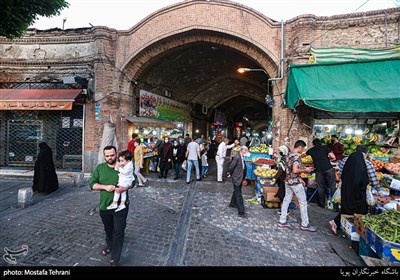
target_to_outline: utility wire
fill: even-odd
[[[366,0],[363,4],[356,9],[353,13],[360,9],[362,7],[371,0]]]

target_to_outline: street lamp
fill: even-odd
[[[256,69],[244,68],[240,68],[236,70],[238,71],[236,72],[243,74],[241,73],[250,72],[258,72],[256,71],[260,72],[259,71],[263,72],[267,75],[269,74],[263,69]]]
[[[254,69],[248,68],[241,68],[237,69],[237,72],[241,74],[243,73],[250,72],[263,72],[268,76],[269,76],[267,72],[263,69],[259,68]],[[266,94],[265,100],[268,105],[268,106],[272,108],[274,106],[275,102],[271,96],[269,94],[269,87],[268,87],[270,80],[272,80],[271,78],[267,80],[267,96]]]

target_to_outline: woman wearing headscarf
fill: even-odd
[[[280,157],[277,158],[278,170],[274,178],[277,182],[278,186],[279,187],[277,192],[274,197],[278,197],[281,201],[283,201],[285,194],[285,188],[286,168],[286,158],[290,151],[288,147],[285,145],[283,145],[278,148]]]
[[[36,161],[34,166],[33,191],[41,193],[51,193],[59,188],[59,184],[53,160],[53,153],[51,148],[45,142],[41,142],[39,145],[40,150]]]
[[[368,214],[368,206],[366,196],[366,189],[370,181],[380,194],[380,187],[375,170],[371,162],[366,159],[368,148],[363,145],[357,147],[356,151],[346,158],[344,158],[339,167],[339,176],[341,180],[341,210],[333,220],[329,221],[329,226],[332,232],[336,235],[337,229],[340,225],[341,214],[353,215],[354,213],[363,214]]]
[[[172,165],[172,157],[173,159],[172,152],[172,145],[169,141],[168,137],[164,137],[164,142],[161,146],[159,151],[160,163],[159,161],[160,173],[159,178],[163,178],[161,177],[167,178],[168,170],[171,169]]]

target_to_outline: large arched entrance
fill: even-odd
[[[243,6],[226,2],[210,3],[190,2],[169,7],[150,16],[129,31],[119,34],[118,40],[116,67],[122,71],[116,84],[116,92],[120,92],[121,102],[121,115],[135,115],[136,98],[142,89],[190,105],[193,122],[192,133],[207,134],[214,121],[215,113],[222,111],[226,116],[226,135],[231,138],[237,136],[236,125],[265,130],[271,122],[272,110],[266,103],[266,95],[272,93],[272,87],[267,83],[268,79],[277,75],[280,52],[280,23],[274,22],[260,14]],[[241,67],[264,70],[239,75],[236,70]],[[227,21],[220,21],[223,14],[229,15],[237,20]],[[156,37],[150,35],[149,31],[158,33]],[[168,18],[168,25],[162,20]]]
[[[126,71],[137,83],[131,92],[135,95],[141,89],[164,96],[167,91],[172,99],[189,105],[191,109],[191,116],[193,120],[193,133],[207,134],[207,124],[213,124],[216,111],[221,111],[226,115],[225,134],[231,138],[236,136],[233,128],[235,123],[240,123],[249,128],[261,122],[267,124],[271,117],[271,110],[265,102],[265,98],[268,91],[267,86],[268,75],[262,72],[255,72],[248,75],[239,75],[236,70],[241,67],[262,68],[260,64],[246,54],[230,47],[236,41],[226,36],[224,44],[218,43],[221,38],[221,34],[207,32],[209,37],[205,37],[203,31],[196,30],[192,36],[193,42],[186,43],[152,57],[134,75],[130,70],[135,64],[134,60],[126,67]],[[188,34],[183,34],[169,40],[174,45],[176,40],[191,36]],[[149,50],[143,52],[155,52]]]

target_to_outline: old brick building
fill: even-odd
[[[289,64],[302,64],[308,61],[310,47],[336,47],[343,46],[379,49],[388,47],[399,42],[400,18],[400,8],[327,17],[302,15],[282,23],[274,21],[252,9],[229,1],[186,1],[167,7],[150,15],[129,30],[121,31],[102,26],[67,30],[29,30],[24,37],[10,41],[4,38],[0,38],[0,89],[12,94],[17,89],[68,89],[75,97],[72,110],[57,109],[56,105],[64,101],[59,98],[51,111],[31,107],[11,108],[34,99],[29,91],[22,92],[16,100],[4,102],[4,96],[0,96],[2,102],[0,110],[0,167],[29,166],[36,155],[35,147],[39,141],[48,141],[56,152],[57,168],[91,171],[96,162],[104,124],[112,120],[115,124],[119,147],[125,147],[136,124],[128,119],[137,114],[139,91],[144,90],[189,105],[192,121],[185,130],[190,133],[198,129],[200,134],[207,134],[208,125],[213,122],[216,109],[226,112],[229,120],[228,127],[246,117],[254,127],[262,127],[271,118],[273,122],[273,147],[285,143],[291,144],[300,136],[309,139],[310,133],[306,118],[307,112],[295,112],[280,106],[287,81],[286,73]],[[239,75],[236,70],[241,67],[260,70]],[[273,97],[275,104],[271,109],[266,103],[266,94]],[[14,148],[21,153],[18,160],[16,152]],[[26,145],[26,136],[31,138]]]

